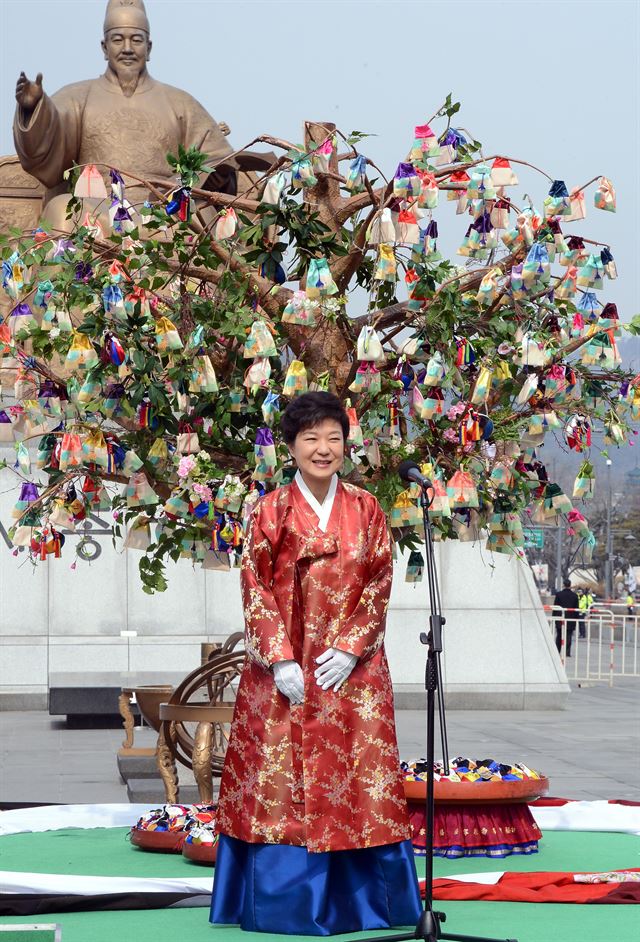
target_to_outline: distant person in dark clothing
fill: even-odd
[[[566,620],[566,656],[571,657],[571,647],[573,635],[576,625],[576,620],[579,610],[579,598],[576,592],[571,589],[571,583],[569,579],[563,580],[563,589],[556,594],[554,600],[554,609],[559,608],[574,617]],[[557,649],[561,653],[562,645],[562,626],[564,619],[556,612],[554,612],[556,628],[555,639]]]

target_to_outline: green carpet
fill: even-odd
[[[521,942],[629,942],[637,937],[640,926],[638,906],[532,904],[480,902],[449,902],[440,906],[448,915],[443,930],[458,934],[492,934],[499,938],[513,938]],[[208,924],[206,909],[199,908],[179,910],[57,914],[37,917],[41,922],[58,922],[63,926],[61,942],[182,942],[275,942],[284,938],[290,942],[308,942],[310,937],[244,933],[237,929],[212,927]],[[367,938],[369,932],[328,937],[336,942]],[[30,921],[16,917],[0,919],[0,925]],[[388,931],[387,935],[398,934],[398,929]],[[383,931],[371,934],[384,938]]]
[[[89,876],[168,877],[189,875],[206,876],[207,869],[189,861],[179,855],[144,852],[130,843],[127,828],[107,829],[68,829],[50,832],[2,836],[0,840],[0,870],[45,872],[55,874],[75,873]]]
[[[128,828],[86,830],[72,829],[50,832],[4,836],[0,840],[0,870],[61,874],[70,873],[95,876],[162,877],[206,876],[207,868],[189,861],[181,856],[145,852],[134,846],[127,840]],[[552,832],[547,833],[540,842],[539,854],[492,859],[483,857],[452,860],[435,858],[434,865],[435,876],[446,876],[450,874],[508,870],[516,872],[539,871],[621,869],[640,866],[640,840],[633,835],[601,832]],[[416,859],[419,874],[424,876],[424,858]]]
[[[640,930],[640,909],[634,906],[498,903],[473,901],[437,904],[448,916],[444,931],[517,939],[521,942],[620,942],[638,937]],[[0,870],[8,870],[112,876],[117,875],[142,877],[206,875],[207,869],[175,855],[150,854],[137,850],[126,839],[127,829],[96,829],[4,836],[0,841]],[[260,933],[254,937],[237,930],[209,926],[205,908],[188,909],[42,915],[36,918],[0,917],[0,926],[29,922],[59,922],[63,927],[62,942],[183,942],[245,942],[252,937],[258,942],[272,942],[283,937]],[[514,871],[601,870],[640,867],[640,839],[631,835],[611,833],[548,832],[541,841],[539,854],[501,859],[434,860],[435,875],[502,870]],[[367,938],[369,932],[330,937],[339,940]],[[424,874],[424,860],[417,859],[418,872]],[[309,937],[287,936],[291,942]],[[370,934],[385,938],[384,931]],[[390,930],[385,934],[392,935],[399,930]]]

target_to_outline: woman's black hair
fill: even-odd
[[[340,399],[332,393],[320,391],[306,393],[293,399],[287,407],[280,420],[280,426],[284,440],[287,445],[293,445],[298,434],[302,431],[315,426],[327,419],[332,419],[339,423],[342,429],[345,442],[349,432],[349,420],[344,407]]]

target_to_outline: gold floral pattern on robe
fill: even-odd
[[[247,657],[239,687],[221,787],[217,820],[220,832],[248,842],[304,845],[312,852],[334,851],[395,843],[411,836],[397,749],[392,688],[383,642],[392,575],[391,548],[385,517],[374,496],[359,488],[339,482],[326,533],[318,530],[318,519],[294,482],[260,499],[252,516],[243,556],[241,580],[246,626]],[[318,688],[314,677],[315,659],[331,645],[359,656],[350,678],[338,692]],[[302,665],[305,681],[305,703],[294,706],[277,690],[270,667],[275,661],[293,659]]]

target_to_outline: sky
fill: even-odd
[[[304,119],[334,121],[342,131],[360,130],[374,135],[360,146],[390,177],[411,146],[414,125],[426,122],[450,92],[463,106],[453,121],[482,142],[485,155],[498,153],[528,161],[572,187],[605,173],[617,189],[618,210],[615,215],[593,209],[594,186],[587,191],[588,219],[570,225],[571,232],[611,244],[620,278],[608,283],[601,299],[615,301],[625,321],[640,311],[638,260],[640,253],[640,0],[611,0],[606,4],[584,0],[406,2],[283,0],[148,0],[146,6],[154,45],[149,70],[155,78],[185,89],[199,99],[214,117],[231,125],[231,144],[238,148],[263,132],[299,143]],[[15,80],[23,68],[32,79],[40,70],[49,93],[68,83],[99,75],[105,69],[100,46],[105,0],[0,0],[0,154],[11,154]],[[469,220],[454,215],[453,204],[444,203],[436,212],[441,235],[440,248],[453,256]],[[521,206],[526,192],[540,208],[550,183],[540,173],[519,168],[520,184],[508,193]]]
[[[463,106],[454,121],[483,143],[485,155],[499,153],[528,161],[573,187],[604,173],[616,186],[619,208],[615,215],[593,209],[593,186],[587,191],[588,219],[571,225],[571,232],[611,244],[620,277],[607,285],[606,300],[615,301],[625,321],[640,311],[638,280],[640,197],[640,0],[581,0],[405,2],[282,0],[149,0],[146,4],[154,46],[149,69],[153,77],[191,92],[218,119],[231,125],[231,143],[238,148],[263,132],[300,142],[304,119],[334,121],[342,131],[361,130],[375,135],[360,146],[390,176],[411,145],[414,126],[428,120],[450,92]],[[15,80],[23,68],[32,79],[40,70],[49,93],[68,83],[96,76],[104,70],[100,43],[105,0],[0,0],[0,154],[11,154]],[[436,213],[441,234],[441,250],[454,254],[469,220],[454,215],[453,205],[444,203]],[[546,178],[522,167],[519,185],[509,193],[519,206],[527,192],[539,208],[549,188]]]
[[[593,207],[594,186],[587,191],[588,219],[565,226],[564,231],[610,244],[620,275],[615,282],[606,281],[601,301],[615,301],[623,321],[640,312],[640,0],[535,0],[486,0],[382,3],[359,0],[258,0],[147,0],[153,48],[149,71],[157,79],[184,89],[199,99],[213,116],[230,124],[233,147],[242,147],[262,132],[301,143],[304,120],[334,121],[343,132],[358,130],[375,135],[360,146],[390,177],[411,146],[414,126],[425,122],[450,94],[463,105],[454,122],[482,142],[485,155],[498,153],[530,162],[572,188],[604,173],[617,190],[618,213],[605,213]],[[105,71],[100,45],[105,0],[0,0],[0,155],[13,153],[12,131],[15,82],[22,69],[32,78],[41,70],[47,92]],[[443,201],[434,214],[440,229],[439,249],[453,259],[470,220],[454,216],[454,204]],[[518,206],[527,192],[540,209],[550,183],[538,173],[519,167],[520,184],[508,192]],[[625,343],[625,360],[640,370],[640,337]]]

